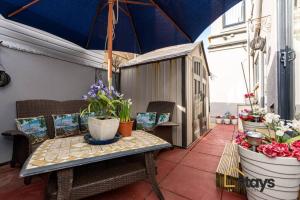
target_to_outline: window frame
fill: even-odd
[[[222,16],[222,22],[223,28],[226,28],[235,26],[243,24],[246,22],[246,9],[245,0],[240,1],[242,2],[243,6],[243,14],[242,12],[243,17],[243,21],[230,24],[225,24],[226,20],[226,12],[230,10],[227,10]]]

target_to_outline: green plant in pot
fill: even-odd
[[[118,115],[120,119],[119,134],[120,132],[122,136],[127,137],[131,136],[133,124],[133,122],[131,119],[131,108],[132,104],[131,99],[120,99],[119,106],[119,110]]]
[[[96,140],[101,140],[101,141],[113,139],[115,136],[119,127],[120,121],[117,114],[118,106],[120,102],[121,95],[112,88],[110,92],[107,87],[103,83],[100,79],[99,81],[91,86],[88,95],[83,95],[83,99],[88,101],[88,107],[81,112],[81,115],[86,115],[89,113],[95,113],[95,117],[88,117],[88,123],[89,131],[92,137]]]

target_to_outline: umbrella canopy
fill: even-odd
[[[88,49],[108,49],[108,88],[111,89],[112,81],[112,49],[129,52],[138,53],[145,53],[163,47],[192,42],[196,40],[200,33],[219,16],[235,4],[241,0],[30,0],[0,0],[0,14],[10,19],[51,33]]]
[[[218,17],[231,7],[241,0],[119,0],[115,0],[114,7],[115,18],[117,18],[117,2],[118,4],[118,22],[115,27],[113,49],[120,51],[131,52],[141,54],[163,47],[192,42],[196,40],[200,33],[214,21]],[[91,49],[97,49],[104,50],[106,43],[108,20],[108,0],[4,0],[0,0],[0,12],[5,18],[43,30],[72,42],[84,48]]]

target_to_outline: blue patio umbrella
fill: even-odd
[[[141,54],[163,47],[192,42],[196,40],[200,33],[227,10],[239,2],[241,0],[0,0],[0,12],[5,18],[40,29],[65,39],[87,49],[98,49],[103,50],[108,49],[108,64],[109,80],[111,80],[111,53],[112,49],[116,50]]]

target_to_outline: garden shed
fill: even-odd
[[[120,72],[120,78],[121,92],[125,94],[127,98],[133,99],[133,115],[139,112],[145,112],[147,106],[150,101],[170,101],[176,103],[175,109],[173,115],[172,121],[180,125],[173,128],[173,144],[179,146],[186,147],[193,143],[198,138],[202,135],[207,132],[209,125],[209,82],[208,78],[210,74],[203,45],[203,42],[194,43],[174,46],[160,49],[138,56],[131,60],[121,67]]]

